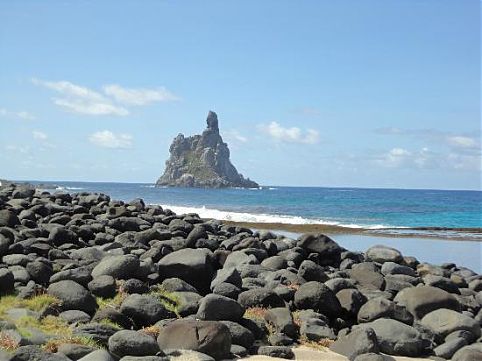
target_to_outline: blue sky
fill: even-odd
[[[0,12],[0,178],[19,179],[154,182],[163,170],[171,139],[180,132],[190,136],[203,130],[208,109],[218,112],[221,132],[231,149],[231,159],[240,172],[264,185],[337,186],[466,189],[481,189],[480,110],[480,4],[479,0],[346,1],[50,1],[1,1]]]

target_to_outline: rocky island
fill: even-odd
[[[230,161],[230,152],[228,146],[223,140],[219,132],[218,119],[215,112],[209,111],[207,118],[207,127],[201,135],[196,135],[185,138],[183,134],[179,134],[173,141],[170,147],[170,157],[166,162],[166,168],[164,174],[160,177],[156,183],[157,186],[166,186],[189,187],[212,188],[240,187],[245,188],[256,188],[260,186],[249,178],[245,179],[236,169]]]

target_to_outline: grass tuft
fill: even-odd
[[[158,298],[162,305],[168,310],[176,314],[179,319],[181,317],[179,313],[179,308],[181,304],[181,300],[179,296],[175,292],[171,292],[167,291],[161,287],[157,287],[151,291],[150,294]]]
[[[123,327],[117,323],[107,318],[106,318],[99,320],[98,323],[110,326],[116,328],[120,330],[124,328]]]
[[[45,343],[42,347],[42,349],[48,352],[54,353],[58,352],[58,348],[63,344],[75,344],[87,346],[97,349],[103,348],[102,345],[91,338],[87,337],[79,336],[72,336],[68,337],[64,337],[53,339],[51,339]]]
[[[127,294],[123,292],[119,292],[112,298],[108,298],[96,297],[96,301],[99,307],[99,309],[107,308],[107,307],[116,309],[119,308],[127,296]]]
[[[28,299],[20,299],[15,296],[17,295],[8,295],[0,297],[0,317],[5,319],[5,315],[8,310],[14,308],[24,308],[28,309],[32,311],[39,312],[43,310],[47,307],[53,305],[60,305],[60,300],[53,296],[44,293],[33,296]]]
[[[28,329],[30,328],[39,330],[49,335],[68,336],[72,335],[72,331],[67,322],[62,319],[61,318],[49,315],[44,318],[40,319],[30,316],[25,316],[20,318],[16,323],[16,325],[20,332],[24,332],[29,333]]]

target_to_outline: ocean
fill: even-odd
[[[369,235],[360,234],[334,235],[333,238],[349,249],[362,251],[374,244],[387,243],[424,261],[440,263],[447,262],[455,262],[480,272],[482,253],[481,249],[482,231],[467,233],[467,229],[482,228],[482,192],[476,191],[340,188],[304,187],[279,187],[275,186],[250,189],[155,188],[153,184],[139,183],[57,182],[32,182],[41,183],[51,191],[86,192],[101,192],[109,195],[114,199],[126,201],[141,197],[148,204],[158,204],[179,214],[186,213],[198,213],[201,217],[243,222],[260,223],[315,224],[371,231]],[[375,232],[389,228],[395,237],[386,237],[386,231],[378,237]],[[433,228],[445,228],[439,230]]]

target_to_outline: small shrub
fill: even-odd
[[[145,327],[141,329],[141,331],[147,334],[153,336],[151,337],[157,338],[160,332],[160,327],[158,326],[148,326],[150,327]]]
[[[0,348],[6,350],[7,352],[11,352],[15,350],[19,347],[19,343],[6,333],[0,331]]]
[[[267,310],[266,308],[256,307],[250,307],[252,308],[247,308],[243,316],[244,318],[253,319],[257,319],[264,320]]]
[[[325,350],[325,349],[330,347],[330,345],[334,343],[334,340],[329,339],[327,338],[321,339],[318,341],[308,340],[305,336],[301,336],[299,340],[299,342],[301,345],[313,348],[320,350]]]

